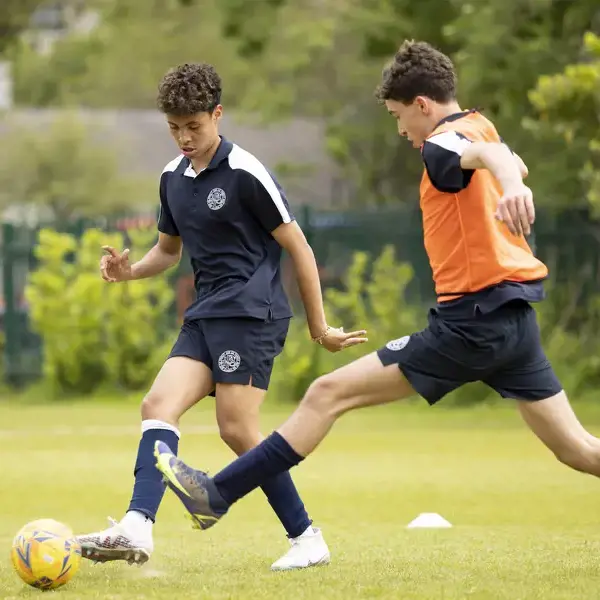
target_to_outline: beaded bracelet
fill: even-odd
[[[329,333],[333,328],[331,326],[327,326],[326,330],[319,336],[315,337],[312,338],[312,341],[322,345],[323,340]]]

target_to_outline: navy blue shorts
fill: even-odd
[[[289,319],[284,319],[265,322],[261,320],[249,318],[217,318],[189,321],[184,324],[168,358],[183,356],[199,361],[207,365],[212,370],[214,383],[246,384],[252,383],[253,387],[267,390],[276,356],[280,354],[283,349],[289,326]]]
[[[502,397],[520,400],[535,401],[550,397],[560,392],[562,388],[541,346],[540,333],[534,308],[524,300],[506,304],[487,314],[477,314],[469,318],[444,318],[434,308],[429,312],[429,326],[422,331],[389,342],[377,352],[383,365],[397,364],[416,392],[427,400],[430,404],[434,404],[452,391],[469,382],[482,381],[499,393]]]

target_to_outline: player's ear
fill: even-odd
[[[223,109],[222,105],[219,104],[214,110],[212,115],[213,121],[214,119],[215,123],[221,118],[223,113]]]
[[[414,101],[414,104],[419,108],[420,112],[426,115],[430,113],[430,108],[428,100],[423,96],[417,96]]]

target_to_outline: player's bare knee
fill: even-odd
[[[141,405],[141,414],[142,420],[158,420],[177,426],[179,418],[179,415],[175,415],[169,407],[168,399],[161,394],[156,393],[150,390],[143,399]]]
[[[334,374],[330,374],[319,377],[311,384],[302,401],[301,405],[317,412],[332,416],[338,416],[345,412],[343,400],[343,396],[341,383]]]
[[[246,424],[236,421],[232,421],[219,424],[220,437],[227,446],[238,455],[240,455],[255,447],[260,441],[260,434],[250,429]]]
[[[559,462],[577,471],[586,472],[588,471],[588,461],[585,455],[585,453],[580,450],[572,449],[562,449],[554,453]]]
[[[600,476],[600,451],[597,445],[593,445],[583,441],[580,443],[576,444],[556,450],[554,453],[557,459],[562,463],[578,471],[598,476]]]

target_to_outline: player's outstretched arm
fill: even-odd
[[[100,265],[101,277],[109,283],[134,280],[152,277],[163,272],[179,262],[182,252],[182,245],[181,238],[177,236],[172,236],[159,232],[158,243],[139,261],[131,265],[129,261],[129,250],[127,249],[120,253],[112,247],[104,246],[103,249],[107,254],[101,258]]]
[[[528,168],[522,159],[519,155],[513,152],[513,157],[517,164],[519,168],[519,170],[521,174],[522,179],[525,179],[528,175],[529,173]]]
[[[521,164],[522,160],[517,161],[515,156],[507,145],[503,143],[483,142],[474,142],[467,145],[463,151],[460,158],[460,164],[463,169],[488,169],[502,184],[507,183],[522,182],[523,178]]]
[[[535,213],[532,192],[523,182],[523,168],[527,169],[522,161],[517,161],[508,146],[502,143],[475,142],[468,145],[461,154],[460,165],[463,169],[486,169],[490,171],[502,186],[503,192],[496,214],[497,219],[504,222],[512,233],[516,235],[529,235],[535,218]]]
[[[364,331],[360,331],[344,333],[343,330],[328,327],[324,311],[320,279],[316,262],[313,251],[296,221],[279,225],[272,233],[275,239],[289,254],[294,265],[298,285],[305,309],[311,337],[330,351],[334,352],[367,341]]]

